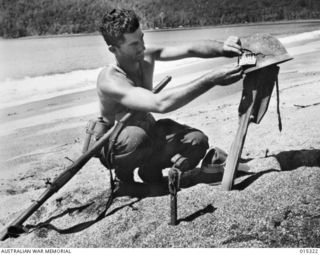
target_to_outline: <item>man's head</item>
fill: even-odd
[[[109,50],[117,56],[115,57],[122,57],[129,58],[133,60],[138,60],[144,57],[144,48],[143,34],[139,26],[139,19],[137,15],[131,10],[123,10],[125,9],[118,10],[114,9],[114,10],[104,15],[100,28],[100,30],[105,40],[109,47]]]

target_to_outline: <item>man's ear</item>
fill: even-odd
[[[116,47],[112,45],[108,47],[108,48],[111,53],[115,53],[116,51]]]

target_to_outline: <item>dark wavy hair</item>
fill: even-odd
[[[139,28],[139,18],[134,11],[130,10],[122,9],[115,9],[105,14],[100,25],[100,31],[105,41],[109,45],[117,46],[124,41],[123,33],[131,33],[135,31]]]

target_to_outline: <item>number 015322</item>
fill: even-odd
[[[319,249],[317,248],[304,248],[300,249],[300,254],[319,254]]]

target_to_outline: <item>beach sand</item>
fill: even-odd
[[[283,130],[279,133],[276,106],[276,97],[274,92],[267,114],[259,125],[250,125],[242,156],[243,158],[252,159],[249,163],[253,174],[237,177],[233,191],[223,191],[219,182],[195,184],[180,191],[178,197],[178,226],[169,226],[169,194],[150,189],[142,198],[133,197],[129,194],[116,198],[106,215],[96,222],[93,222],[104,209],[110,190],[108,172],[96,158],[90,160],[76,176],[46,202],[25,224],[32,226],[46,222],[43,228],[32,229],[31,233],[0,242],[0,247],[184,247],[320,247],[320,68],[320,41],[311,40],[291,46],[288,51],[295,59],[279,66],[280,102]],[[38,101],[30,102],[22,106],[13,106],[1,115],[3,121],[0,140],[1,177],[0,182],[0,230],[13,220],[44,192],[47,180],[53,180],[80,155],[87,121],[97,116],[97,99],[93,89]],[[214,89],[199,100],[170,114],[156,115],[156,118],[168,117],[203,130],[209,137],[211,146],[217,146],[228,151],[236,132],[238,119],[237,110],[240,101],[241,91],[228,96],[210,96],[221,91],[222,87]],[[192,65],[188,70],[193,76],[192,70]],[[185,75],[181,80],[191,78]]]

